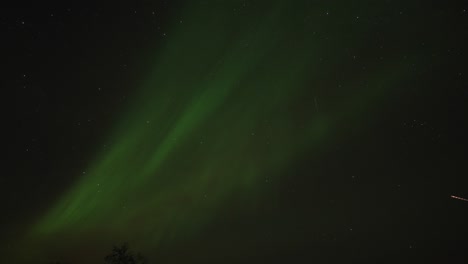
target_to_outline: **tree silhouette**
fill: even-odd
[[[146,264],[146,261],[144,257],[139,253],[135,254],[129,250],[127,243],[122,244],[124,245],[118,246],[114,246],[111,253],[104,258],[106,263],[111,264]]]

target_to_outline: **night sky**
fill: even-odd
[[[101,263],[113,245],[127,241],[131,248],[142,253],[153,263],[462,263],[461,258],[468,258],[468,202],[450,196],[468,197],[468,1],[402,1],[225,0],[168,0],[86,5],[26,6],[0,9],[1,53],[4,159],[0,182],[2,209],[0,216],[0,263]]]

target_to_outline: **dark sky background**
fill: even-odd
[[[147,256],[151,263],[342,263],[459,263],[468,256],[468,202],[454,199],[450,195],[468,198],[468,1],[301,1],[186,1],[179,0],[101,5],[0,8],[0,15],[3,106],[4,120],[5,168],[0,178],[0,193],[3,204],[0,219],[0,263],[45,263],[54,259],[68,263],[100,263],[113,244],[129,241],[131,247]],[[166,127],[167,138],[153,139],[152,134],[137,136],[137,122],[147,112],[154,124]],[[127,144],[128,138],[135,139],[111,167],[117,170],[104,176],[96,169],[114,150],[104,151],[111,145]],[[108,197],[83,201],[76,197],[90,197],[88,184],[104,178],[114,182]],[[158,146],[170,152],[150,173],[170,175],[159,182],[137,171],[151,163],[150,153],[166,156],[157,152]],[[222,193],[205,203],[197,195],[206,198],[205,183],[197,175],[212,167],[217,174],[210,179],[211,188]],[[203,78],[214,78],[213,87],[227,79],[235,83],[223,99],[204,86]],[[78,220],[70,221],[61,216],[68,201],[76,201]],[[134,197],[122,207],[135,208],[126,220],[124,213],[113,213],[125,196]],[[217,153],[193,149],[192,140],[223,151]],[[323,135],[314,135],[316,118],[329,124]],[[185,141],[172,145],[164,144],[172,134]],[[245,189],[236,177],[241,174],[250,175]],[[152,221],[168,215],[181,221]],[[133,184],[128,191],[119,181]],[[159,110],[167,97],[169,107]],[[245,152],[236,149],[245,142]],[[147,106],[140,110],[134,110],[139,104]]]

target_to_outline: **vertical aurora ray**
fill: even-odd
[[[109,137],[108,148],[99,152],[82,175],[31,230],[31,237],[46,237],[56,234],[92,234],[94,230],[157,243],[169,237],[175,239],[181,234],[195,232],[205,225],[224,203],[239,196],[247,196],[253,199],[274,191],[275,177],[281,177],[283,169],[305,151],[321,147],[321,142],[332,137],[336,124],[345,119],[356,118],[376,100],[384,95],[386,90],[400,80],[404,74],[398,62],[384,69],[373,69],[366,87],[350,83],[354,91],[350,97],[330,99],[340,107],[332,111],[324,107],[318,112],[311,92],[314,88],[310,81],[332,73],[318,64],[321,54],[327,52],[327,47],[312,34],[304,31],[304,19],[310,11],[305,3],[303,10],[284,1],[273,1],[261,16],[246,13],[243,17],[232,16],[232,8],[238,1],[227,4],[200,5],[193,4],[185,9],[183,26],[176,23],[168,35],[166,44],[156,57],[155,69],[144,85],[137,90],[126,112]],[[341,63],[340,54],[328,58],[332,66]],[[265,178],[274,184],[266,185]]]

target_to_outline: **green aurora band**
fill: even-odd
[[[251,5],[248,9],[242,9],[242,1],[216,1],[211,4],[189,4],[177,18],[168,32],[163,48],[159,49],[151,75],[135,93],[123,115],[104,143],[107,147],[98,151],[83,174],[32,227],[27,236],[38,241],[54,236],[87,237],[97,232],[137,242],[141,240],[156,245],[197,233],[213,219],[220,208],[237,199],[249,202],[274,194],[287,167],[311,150],[319,150],[337,133],[342,122],[356,122],[383,99],[390,89],[406,78],[408,72],[397,57],[383,66],[366,69],[367,75],[341,76],[347,91],[338,95],[324,94],[321,80],[340,76],[339,67],[350,56],[345,52],[336,52],[314,31],[323,32],[319,21],[311,18],[321,12],[307,1],[270,1],[268,7]],[[358,37],[367,34],[360,26],[357,30],[342,30],[343,24],[326,25],[332,41],[346,40],[349,48],[363,48],[366,44]]]

